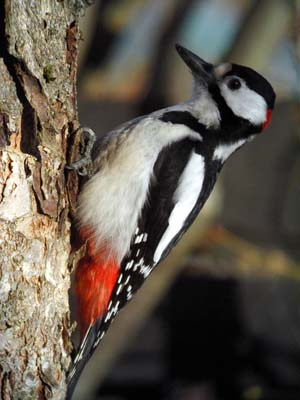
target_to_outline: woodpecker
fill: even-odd
[[[76,272],[76,292],[78,304],[78,315],[82,340],[69,375],[68,398],[70,398],[82,370],[103,337],[117,313],[133,296],[156,266],[166,257],[194,220],[210,194],[223,165],[230,155],[266,128],[270,121],[275,101],[275,93],[267,80],[251,68],[231,63],[211,64],[180,45],[176,45],[177,51],[192,73],[194,85],[191,98],[187,101],[132,120],[96,141],[91,152],[93,174],[81,191],[78,202],[77,223],[81,239],[86,245],[86,253],[78,264]]]

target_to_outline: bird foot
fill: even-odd
[[[66,165],[65,168],[69,170],[74,170],[81,176],[86,176],[90,174],[92,167],[92,163],[91,152],[96,139],[96,135],[94,131],[90,128],[86,127],[80,127],[76,132],[77,134],[81,134],[83,138],[82,140],[83,144],[83,148],[82,157],[78,160],[69,165]]]

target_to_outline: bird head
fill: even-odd
[[[203,100],[199,106],[201,109],[201,116],[204,121],[209,121],[208,125],[213,125],[214,128],[219,127],[224,128],[228,127],[247,126],[252,134],[260,132],[267,127],[270,121],[275,102],[275,94],[273,89],[269,82],[261,75],[249,67],[228,63],[223,63],[216,65],[206,62],[198,56],[182,46],[177,44],[176,49],[179,54],[192,73],[194,78],[194,91],[193,98],[196,100],[206,96],[206,104],[203,108]],[[214,119],[210,119],[209,115],[214,115]]]

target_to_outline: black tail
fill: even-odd
[[[67,391],[66,400],[71,400],[74,391],[78,381],[85,366],[88,361],[92,355],[99,343],[102,339],[104,335],[104,331],[100,330],[103,319],[101,316],[93,325],[90,325],[81,343],[79,348],[73,361],[73,365],[69,373],[67,380],[68,384]]]

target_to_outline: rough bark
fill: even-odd
[[[76,9],[76,3],[70,0],[2,0],[0,7],[0,229],[0,399],[63,399],[65,394],[65,377],[70,361],[71,344],[70,339],[68,290],[70,286],[70,272],[68,266],[70,235],[69,208],[64,169],[69,135],[77,128],[76,91],[75,87],[78,33],[77,23],[80,10]]]

